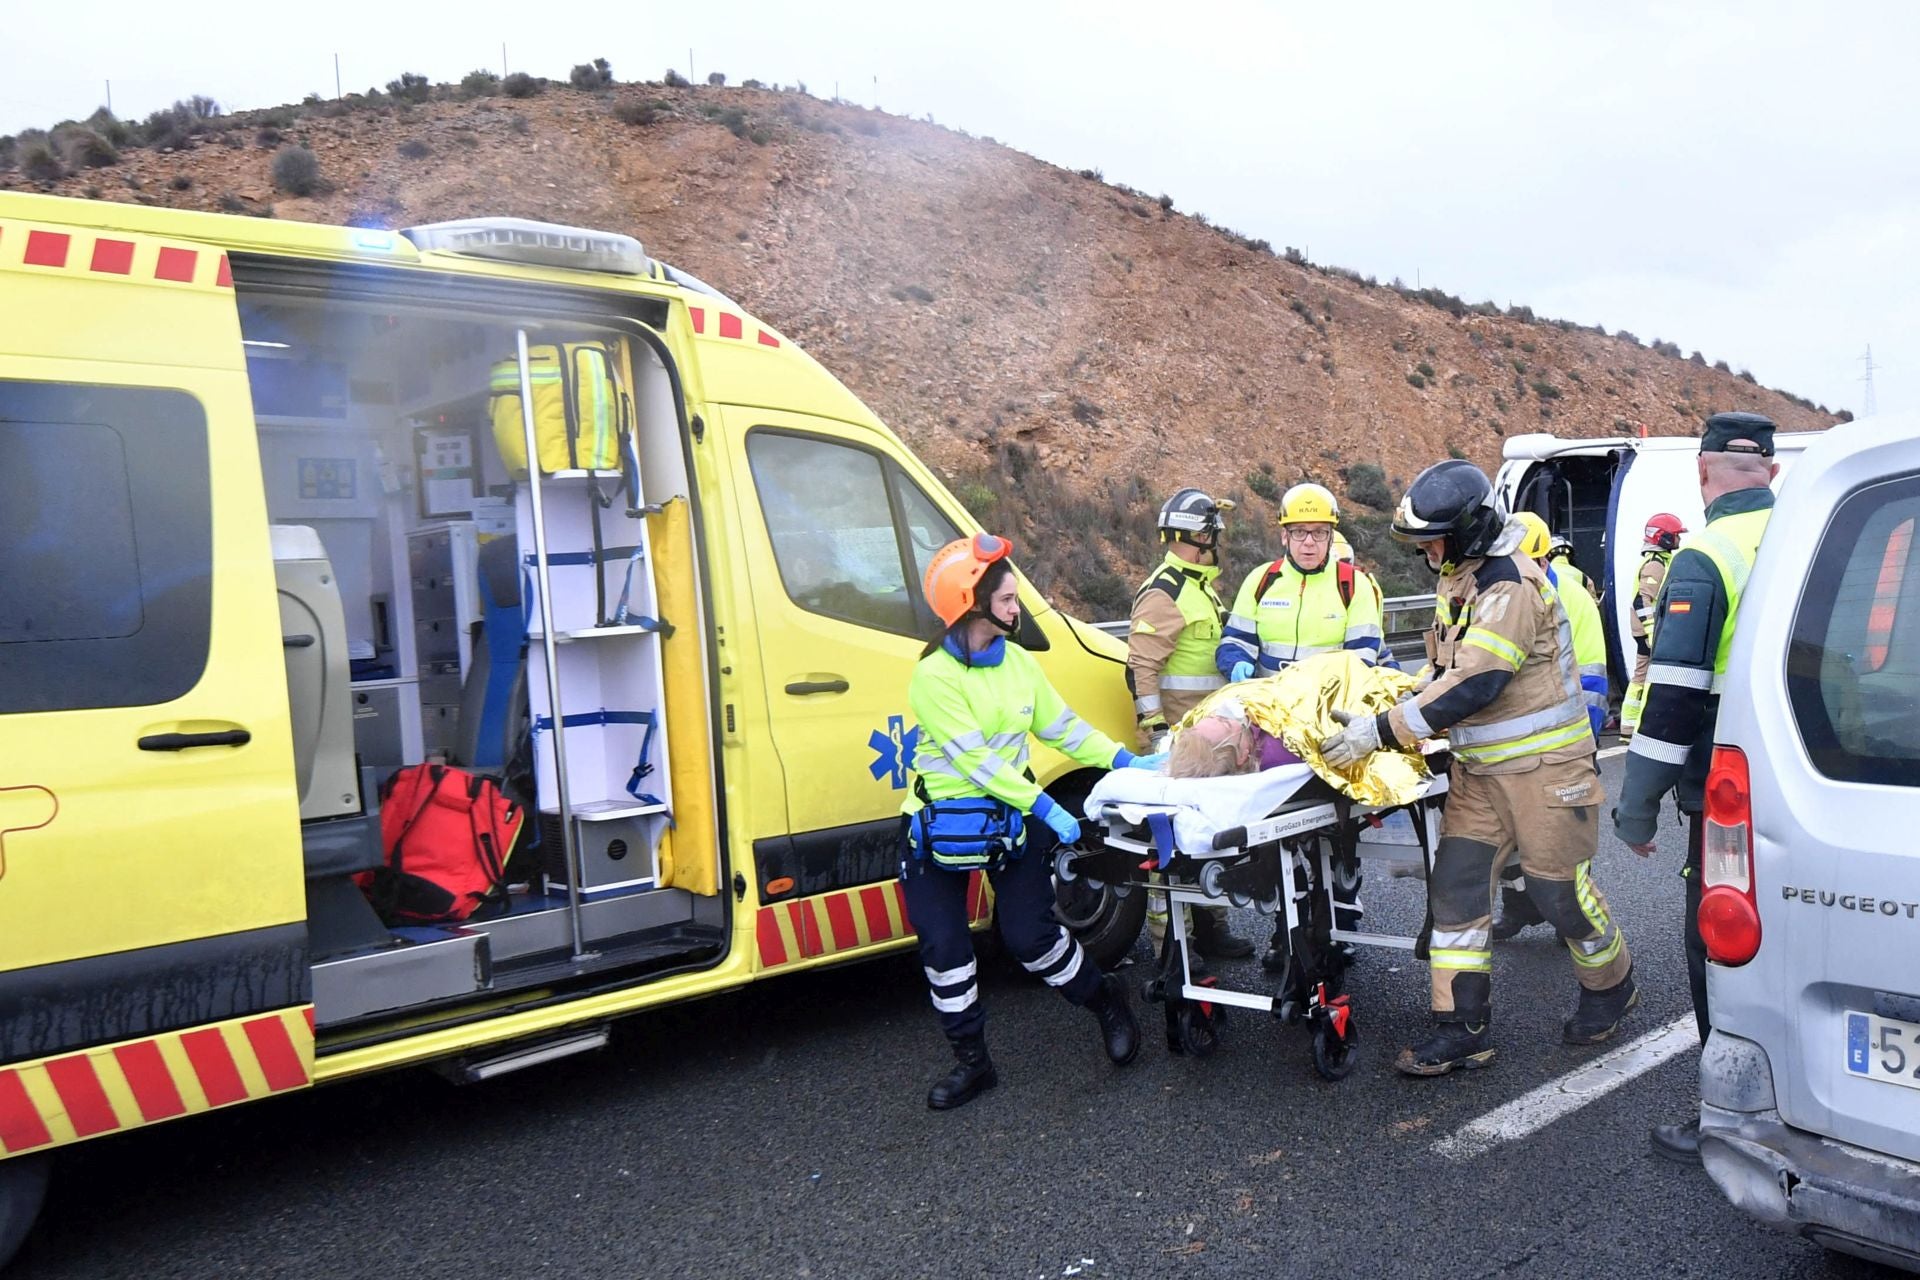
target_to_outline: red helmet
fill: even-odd
[[[1678,548],[1680,537],[1688,531],[1677,516],[1662,512],[1651,517],[1644,528],[1643,539],[1647,546],[1670,552]]]

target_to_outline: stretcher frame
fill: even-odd
[[[1358,1031],[1349,994],[1339,990],[1354,947],[1369,946],[1424,953],[1431,916],[1415,937],[1336,927],[1340,886],[1357,886],[1363,862],[1407,865],[1412,846],[1364,839],[1364,834],[1397,813],[1412,817],[1422,883],[1431,873],[1448,783],[1441,758],[1429,760],[1439,767],[1421,795],[1406,804],[1383,806],[1358,804],[1315,777],[1264,819],[1218,832],[1206,849],[1180,848],[1171,818],[1173,805],[1107,803],[1093,816],[1104,830],[1098,850],[1066,846],[1055,852],[1055,871],[1063,880],[1085,878],[1095,887],[1110,886],[1123,896],[1135,891],[1166,893],[1170,910],[1156,975],[1143,984],[1145,998],[1165,1004],[1169,1051],[1203,1057],[1214,1052],[1227,1007],[1265,1012],[1284,1024],[1307,1023],[1312,1029],[1314,1066],[1325,1079],[1338,1080],[1350,1073],[1357,1059]],[[1195,975],[1188,909],[1231,902],[1285,921],[1290,963],[1271,992],[1224,988],[1213,975]],[[1129,822],[1121,810],[1147,812],[1144,822]]]

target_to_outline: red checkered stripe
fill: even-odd
[[[0,1068],[0,1154],[15,1155],[211,1110],[307,1086],[313,1075],[312,1007],[283,1010]]]
[[[710,319],[706,307],[690,306],[688,310],[691,325],[696,335],[707,336],[717,335],[720,339],[746,340],[746,326],[742,316],[723,311],[716,311]],[[755,339],[759,345],[776,348],[781,346],[781,340],[773,333],[755,324]]]
[[[759,967],[766,970],[913,936],[901,884],[897,880],[760,907],[756,920]],[[970,923],[983,924],[992,917],[992,892],[981,871],[969,874],[967,907]]]
[[[218,249],[165,244],[106,231],[42,227],[9,221],[0,225],[0,269],[32,273],[54,272],[100,279],[134,281],[208,291],[232,289],[232,278],[227,255]]]

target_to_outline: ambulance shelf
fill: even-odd
[[[655,625],[636,624],[624,624],[559,631],[554,637],[557,644],[564,644],[584,640],[659,634],[661,628]],[[534,631],[528,634],[529,640],[538,641],[544,638],[540,632]]]
[[[562,469],[551,472],[542,472],[542,481],[563,480],[567,481],[606,478],[619,478],[623,473],[619,470]]]
[[[572,816],[581,822],[601,822],[663,814],[669,810],[665,804],[635,800],[603,800],[581,803],[573,807]],[[558,814],[558,807],[544,808],[540,811],[549,814]]]

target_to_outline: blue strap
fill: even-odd
[[[602,709],[598,711],[569,714],[562,717],[561,723],[564,728],[586,727],[621,724],[643,724],[652,729],[656,722],[654,711],[611,711]],[[535,717],[533,728],[535,732],[551,732],[554,720],[548,715]]]
[[[659,798],[641,790],[642,780],[656,768],[649,760],[652,745],[657,729],[656,721],[650,714],[646,722],[646,727],[636,764],[626,784],[626,789],[631,796],[649,804],[662,804]]]
[[[1148,814],[1148,824],[1157,856],[1156,869],[1165,869],[1177,853],[1171,815],[1163,811],[1153,811]]]
[[[602,563],[610,562],[621,557],[638,557],[641,547],[604,547],[597,553],[591,550],[567,552],[549,552],[547,559],[550,567],[575,567],[592,566],[598,561]],[[537,557],[533,555],[527,555],[523,557],[524,565],[535,566]]]
[[[627,562],[623,584],[613,616],[613,625],[628,625],[628,605],[635,574],[642,557],[642,547],[635,545]],[[643,623],[651,619],[640,619]]]

